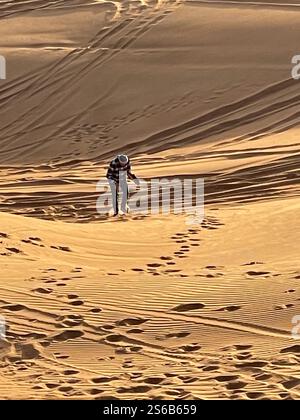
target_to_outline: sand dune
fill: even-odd
[[[292,337],[292,317],[299,314],[299,106],[298,81],[291,79],[291,58],[299,51],[299,1],[184,1],[174,0],[104,1],[64,0],[51,1],[32,0],[14,2],[0,1],[0,52],[7,60],[7,81],[0,80],[0,258],[2,271],[0,285],[0,315],[5,319],[6,339],[0,341],[0,398],[83,399],[137,398],[142,399],[298,399],[300,395],[299,357],[300,345]],[[104,176],[108,161],[119,151],[131,154],[135,174],[148,181],[159,178],[193,179],[203,177],[205,181],[205,218],[199,225],[188,225],[186,215],[133,215],[115,219],[100,216],[96,211],[97,181]]]
[[[285,222],[287,216],[292,226],[299,216],[298,200],[282,200],[275,203],[248,205],[246,213],[244,205],[222,211],[210,210],[200,229],[183,228],[185,222],[175,217],[127,221],[118,225],[119,241],[111,241],[115,231],[114,223],[78,225],[30,220],[25,225],[23,217],[1,214],[1,225],[6,226],[5,232],[1,232],[1,256],[5,269],[1,290],[1,313],[6,317],[8,328],[7,339],[10,344],[3,357],[3,380],[0,394],[6,398],[13,392],[21,398],[34,395],[40,398],[90,398],[94,396],[126,398],[141,396],[148,398],[273,398],[298,397],[297,386],[288,386],[297,373],[297,347],[291,337],[291,317],[297,310],[297,287],[299,272],[297,268],[297,233],[286,229]],[[277,222],[269,225],[269,211]],[[157,250],[157,240],[161,245],[164,255]],[[142,231],[144,241],[136,241]],[[6,378],[10,373],[11,382],[7,383]]]

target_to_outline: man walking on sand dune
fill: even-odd
[[[136,185],[139,185],[139,181],[137,177],[131,172],[131,165],[130,160],[128,156],[124,154],[120,154],[113,160],[110,163],[106,176],[110,185],[112,197],[112,201],[114,214],[112,215],[117,216],[119,213],[119,208],[118,201],[119,191],[122,191],[121,211],[124,215],[128,212],[128,208],[127,204],[128,198],[128,187],[127,178],[134,181]]]

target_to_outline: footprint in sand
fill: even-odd
[[[29,240],[39,242],[43,241],[38,237],[29,237]]]
[[[28,309],[26,307],[20,304],[10,304],[8,305],[2,306],[2,309],[4,309],[15,312],[18,311],[22,311],[20,310]]]
[[[201,347],[198,343],[193,343],[191,344],[185,345],[180,347],[180,349],[184,350],[186,352],[193,352],[198,350],[202,348]]]
[[[30,333],[23,336],[27,338],[25,339],[32,339],[36,340],[43,339],[47,337],[47,335],[42,333]]]
[[[63,251],[66,252],[72,252],[72,250],[67,246],[52,246],[54,245],[50,246],[50,248]]]
[[[82,381],[78,378],[70,378],[66,379],[66,382],[72,384],[76,384],[81,382]]]
[[[84,301],[80,300],[75,300],[69,303],[69,304],[73,306],[80,306],[84,304]]]
[[[34,385],[36,386],[32,386],[31,389],[34,390],[42,390],[45,388],[43,386],[39,385]]]
[[[144,380],[143,381],[148,384],[158,385],[158,384],[162,383],[165,379],[165,377],[155,376],[151,376],[153,377],[144,378]]]
[[[226,388],[229,390],[242,390],[246,385],[247,387],[247,382],[239,381],[234,381],[232,382],[231,382],[227,384],[226,383]]]
[[[182,375],[178,376],[178,378],[179,379],[184,383],[186,384],[196,382],[194,381],[198,381],[198,378],[197,377],[185,376]]]
[[[82,315],[76,314],[69,314],[71,315],[67,315],[67,318],[74,320],[83,320],[83,319]]]
[[[54,335],[53,340],[58,341],[66,341],[71,339],[75,339],[80,337],[84,335],[82,331],[78,330],[66,330],[55,336]]]
[[[107,324],[103,324],[101,328],[105,330],[112,330],[116,328],[116,326]]]
[[[135,353],[139,352],[144,349],[143,348],[142,346],[132,346],[128,347],[124,347],[117,349],[116,348],[116,353],[126,354],[129,353]]]
[[[64,393],[62,394],[68,393],[74,390],[74,388],[70,386],[61,386],[57,389],[62,393]]]
[[[119,398],[117,398],[117,397],[110,394],[104,394],[106,395],[102,395],[98,397],[93,398],[96,400],[119,400]]]
[[[80,297],[76,294],[69,294],[67,295],[68,299],[76,299]]]
[[[93,313],[98,313],[102,312],[102,309],[100,308],[93,308],[89,311]]]
[[[138,318],[127,318],[116,322],[116,325],[121,326],[125,326],[140,325],[148,321],[148,319]]]
[[[236,311],[242,308],[240,307],[242,306],[234,305],[230,305],[232,306],[228,306],[217,309],[214,311],[224,311],[231,312]]]
[[[81,272],[82,268],[80,267],[76,267],[70,271],[72,272],[70,273],[76,273]]]
[[[121,342],[123,341],[125,337],[123,335],[119,334],[111,334],[105,337],[105,341],[109,343],[116,343]]]
[[[51,345],[51,341],[47,340],[44,340],[39,342],[42,347],[49,347]]]
[[[127,331],[128,334],[139,334],[144,333],[144,331],[140,329],[136,328],[137,329],[132,329]]]
[[[181,391],[177,390],[173,389],[175,390],[168,390],[164,393],[167,395],[169,395],[173,397],[176,396],[174,397],[181,395]],[[164,399],[163,395],[161,398],[162,399]],[[158,399],[160,399],[159,397]]]
[[[270,272],[266,271],[249,271],[245,273],[249,276],[262,276],[271,274]]]
[[[299,384],[300,386],[300,379],[296,378],[294,379],[293,379],[281,382],[282,385],[287,389],[291,389],[298,386]]]
[[[102,390],[95,388],[93,388],[88,391],[91,395],[98,395],[104,392],[104,390]]]
[[[83,323],[83,318],[73,319],[68,319],[68,318],[64,320],[62,324],[62,328],[69,327],[77,327]]]
[[[242,266],[253,265],[259,264],[263,264],[263,262],[261,262],[251,261],[251,262],[243,264],[242,265]]]
[[[255,375],[255,380],[257,380],[262,381],[267,380],[272,378],[272,375],[271,374],[259,373],[260,374]]]
[[[281,304],[283,305],[278,305],[274,306],[274,309],[277,310],[281,310],[293,308],[295,306],[292,304]]]
[[[181,304],[171,309],[173,311],[180,312],[184,312],[192,310],[202,309],[206,306],[204,304],[200,303],[188,303],[186,304]]]
[[[59,385],[58,383],[45,383],[46,387],[50,389],[54,389],[60,386]]]
[[[263,392],[247,392],[246,395],[249,399],[257,399],[265,397],[265,393]]]
[[[104,377],[100,377],[92,378],[91,381],[96,384],[104,383],[108,383],[114,381],[119,380],[119,377],[115,376],[110,377],[102,376]]]
[[[23,251],[18,249],[19,248],[10,247],[6,247],[6,251],[7,250],[12,253],[20,254],[24,254],[24,253]]]
[[[217,380],[219,382],[227,382],[234,381],[240,378],[239,377],[238,375],[218,375],[220,376],[215,376],[213,379]]]
[[[29,237],[29,239],[22,239],[21,242],[28,244],[34,245],[35,246],[44,247],[46,246],[40,243],[42,240],[40,238],[36,237]]]
[[[219,365],[209,365],[204,367],[203,366],[202,371],[214,371],[219,369]]]
[[[294,353],[299,354],[300,352],[300,345],[295,345],[288,347],[280,350],[280,353]]]
[[[151,390],[152,388],[152,387],[144,385],[139,385],[141,386],[134,386],[126,388],[127,387],[122,387],[117,389],[117,393],[130,393],[134,394],[139,393],[145,393]]]
[[[268,363],[263,361],[255,361],[251,362],[246,362],[234,364],[236,365],[234,366],[240,369],[255,369],[264,367],[269,364]]]
[[[38,293],[45,294],[49,294],[53,292],[53,289],[49,288],[36,288],[38,289],[34,289],[31,291]]]
[[[252,354],[249,352],[242,352],[236,355],[236,359],[243,361],[243,360],[247,360],[252,357]]]
[[[167,269],[162,272],[166,273],[177,273],[183,271],[180,269]]]
[[[30,240],[22,239],[21,242],[28,244],[39,245],[31,242],[33,241]]]
[[[242,344],[236,344],[238,345],[234,345],[233,348],[234,349],[238,351],[243,351],[248,350],[253,347],[252,345]]]
[[[163,266],[163,264],[155,263],[151,263],[147,264],[148,267],[153,268],[158,268]]]
[[[172,237],[178,238],[179,237],[184,237],[187,235],[184,233],[178,232],[180,233],[174,233],[176,234]]]
[[[63,374],[67,376],[71,375],[75,375],[80,373],[80,371],[72,369],[68,369],[64,371]]]

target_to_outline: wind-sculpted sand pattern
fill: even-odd
[[[5,325],[5,339],[0,339],[0,398],[53,399],[298,399],[300,391],[300,346],[294,336],[299,330],[294,318],[299,314],[300,291],[299,242],[299,83],[291,78],[290,58],[298,49],[300,17],[297,3],[262,2],[149,0],[107,1],[61,0],[0,1],[0,36],[9,71],[7,80],[0,82],[0,333]],[[178,180],[205,178],[205,212],[203,220],[190,225],[184,214],[132,214],[114,219],[96,213],[97,181],[104,177],[109,160],[118,152],[130,153],[135,174],[150,183],[152,179]],[[171,194],[171,209],[179,198]]]
[[[155,250],[139,265],[127,260],[125,265],[115,259],[110,272],[106,264],[91,258],[87,265],[88,251],[76,259],[76,267],[72,262],[79,245],[70,235],[72,228],[64,245],[46,229],[39,237],[23,237],[10,231],[1,232],[2,242],[1,257],[11,265],[22,263],[26,273],[29,259],[33,261],[34,267],[22,281],[18,277],[11,277],[8,285],[0,287],[0,306],[7,323],[7,341],[1,343],[1,367],[5,380],[0,386],[2,396],[7,398],[12,392],[20,398],[33,395],[37,398],[88,398],[105,399],[111,398],[184,399],[226,398],[261,399],[267,398],[286,399],[299,397],[298,384],[299,346],[294,344],[288,326],[288,314],[284,317],[286,325],[276,327],[279,312],[291,313],[292,308],[298,305],[297,285],[299,272],[277,269],[263,262],[246,261],[238,267],[200,265],[191,270],[200,247],[205,250],[211,228],[226,229],[216,216],[208,215],[200,228],[190,228],[171,234],[172,227],[164,240],[166,255],[159,256]],[[44,253],[57,253],[56,264],[46,266],[37,256],[42,246]],[[267,288],[270,294],[266,303],[265,296],[251,295],[253,288],[258,290]],[[127,249],[138,245],[129,238]],[[262,308],[253,318],[253,306]],[[272,307],[271,302],[278,301],[286,304]],[[135,303],[126,297],[136,295]],[[30,225],[33,230],[37,227],[34,221]],[[14,218],[7,220],[8,226]]]
[[[107,220],[107,216],[97,213],[96,204],[97,200],[100,195],[96,190],[95,185],[105,171],[105,168],[99,169],[93,165],[85,166],[76,164],[68,167],[67,177],[60,168],[48,166],[36,170],[22,169],[1,170],[3,180],[0,184],[0,194],[2,199],[0,203],[0,210],[6,212],[52,220],[62,220],[75,223]],[[192,179],[203,177],[205,181],[205,197],[206,204],[241,203],[256,201],[262,201],[267,198],[290,197],[299,197],[299,183],[298,179],[299,159],[297,154],[287,156],[285,150],[277,153],[275,147],[263,152],[268,159],[275,157],[268,162],[227,172],[200,173],[188,176]],[[256,155],[258,150],[249,150],[237,153],[233,151],[222,153],[218,152],[203,154],[198,158],[199,162],[208,160],[212,162],[221,157],[234,161]],[[178,174],[176,177],[165,176],[164,179],[187,179],[184,175]],[[150,198],[151,192],[150,185],[151,179],[147,179],[149,187],[147,193]],[[172,210],[176,203],[172,195],[170,205]],[[173,163],[171,159],[169,169],[176,166],[176,158]],[[149,215],[152,210],[149,206]],[[196,158],[192,156],[192,161]],[[139,216],[138,212],[134,215]],[[188,156],[184,157],[188,160]]]
[[[152,26],[157,24],[176,8],[181,3],[174,0],[168,0],[160,2],[147,4],[143,2],[140,7],[130,7],[137,2],[129,2],[122,4],[121,13],[118,20],[114,15],[111,19],[107,18],[108,11],[105,12],[107,26],[102,27],[85,45],[63,53],[63,57],[23,77],[19,77],[5,85],[0,94],[4,116],[12,103],[18,117],[1,128],[2,133],[3,159],[8,154],[16,156],[22,150],[30,155],[33,147],[35,155],[39,147],[53,141],[49,136],[49,129],[55,123],[45,124],[46,120],[53,115],[70,100],[77,89],[76,84],[81,84],[85,77],[90,77],[92,72],[99,72],[99,68],[105,65],[133,44],[137,39],[145,34]],[[101,95],[90,103],[83,113],[68,116],[63,119],[59,118],[59,129],[51,132],[51,136],[60,136],[76,122],[78,123],[83,117],[92,112],[100,105],[105,96]],[[24,133],[26,137],[40,126],[43,132],[47,125],[47,132],[46,137],[40,136],[32,143],[32,136],[29,142],[24,138],[24,146],[13,147],[16,142],[20,144]],[[44,96],[45,92],[49,93],[45,101]],[[47,55],[45,59],[50,59]],[[98,6],[97,2],[94,6]]]

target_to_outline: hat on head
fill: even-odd
[[[121,164],[122,165],[126,165],[129,161],[129,159],[127,155],[121,154],[117,156],[118,159]]]

